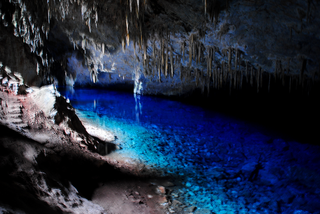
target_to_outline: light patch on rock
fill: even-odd
[[[33,100],[34,103],[42,110],[46,117],[52,117],[56,114],[52,114],[55,112],[54,107],[54,105],[56,101],[56,96],[60,96],[60,95],[55,89],[53,85],[49,85],[40,88],[32,87],[33,93],[29,95]]]

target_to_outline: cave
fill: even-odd
[[[320,213],[320,110],[320,17],[318,13],[320,2],[316,0],[241,0],[45,0],[0,0],[0,213],[86,213],[139,214],[190,213],[200,214],[247,213],[285,213],[303,214]]]

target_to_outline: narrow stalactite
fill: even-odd
[[[170,52],[170,56],[171,70],[171,79],[173,77],[174,73],[174,64],[173,53],[173,49],[171,48]]]
[[[231,61],[232,51],[231,47],[229,47],[228,52],[228,72],[231,73]]]
[[[180,81],[182,81],[182,74],[183,64],[181,62],[181,56],[179,61],[180,65]]]
[[[164,41],[162,37],[161,39],[161,72],[164,73],[164,66],[165,62],[164,55]]]
[[[198,47],[198,57],[197,61],[198,65],[199,65],[201,58],[201,45],[199,42]]]
[[[166,51],[165,56],[165,77],[167,77],[168,71],[168,40],[166,43],[166,48],[165,46]]]
[[[238,49],[235,49],[235,72],[237,72],[237,68],[238,58]]]
[[[160,57],[162,53],[160,49],[159,51],[158,64],[158,74],[160,84],[161,82],[161,70],[162,64],[161,57]]]
[[[209,51],[209,70],[208,79],[212,78],[211,77],[212,71],[212,48],[210,48]]]
[[[191,67],[192,61],[192,53],[193,39],[193,35],[192,33],[190,37],[189,50],[189,60],[188,67]]]
[[[182,60],[183,64],[185,60],[185,44],[186,46],[185,42],[183,42],[181,48],[182,53],[181,54],[183,57],[183,62]]]
[[[199,77],[199,72],[197,68],[195,72],[196,72],[195,78],[196,80],[196,87],[198,87]]]

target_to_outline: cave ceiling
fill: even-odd
[[[200,86],[218,88],[225,84],[236,87],[241,87],[244,80],[249,84],[261,87],[264,77],[282,80],[287,87],[292,84],[301,84],[318,81],[319,77],[320,20],[317,12],[320,5],[318,0],[299,1],[283,0],[243,0],[224,1],[220,0],[176,0],[172,1],[158,0],[45,0],[4,0],[0,3],[2,26],[2,31],[13,36],[9,43],[21,43],[27,50],[23,50],[33,56],[30,68],[45,81],[50,82],[56,77],[60,84],[79,85],[96,84],[102,86],[114,83],[126,83],[135,85],[135,92],[149,94],[181,94]],[[16,64],[5,58],[8,48],[2,48],[0,57],[3,64]],[[9,36],[2,36],[3,47],[8,43]],[[93,79],[93,71],[99,71],[98,79]],[[54,69],[59,65],[60,69]]]

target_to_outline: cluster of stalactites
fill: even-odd
[[[181,59],[178,54],[175,53],[171,42],[170,41],[170,35],[167,30],[163,31],[160,31],[158,35],[158,40],[154,37],[150,42],[150,47],[147,46],[147,40],[143,45],[143,54],[142,58],[143,62],[143,72],[145,77],[155,78],[157,76],[160,83],[162,78],[166,78],[170,76],[172,78],[182,66],[181,63]]]
[[[222,8],[221,4],[219,0],[204,0],[204,13],[205,17],[209,19],[209,21],[214,22],[216,24],[217,24],[220,12],[222,9]],[[225,6],[228,10],[229,6],[229,0],[226,0],[226,4]]]
[[[144,14],[148,3],[147,0],[123,0],[119,2],[121,5],[120,16],[122,17],[121,22],[122,22],[121,27],[121,31],[122,33],[121,38],[122,48],[124,52],[126,48],[130,44],[130,40],[133,42],[135,51],[137,45],[141,51],[147,49],[144,47],[147,43],[148,39],[144,29]]]
[[[39,21],[36,22],[34,17],[32,15],[28,10],[26,5],[24,1],[20,0],[16,2],[10,2],[15,5],[15,10],[12,16],[12,23],[14,36],[21,37],[24,43],[30,47],[30,51],[40,57],[41,61],[42,67],[49,67],[53,60],[51,57],[49,57],[45,47],[45,40],[48,36],[50,28],[48,23],[39,24]],[[40,66],[38,61],[37,63],[37,69],[36,71],[39,75]],[[9,25],[9,23],[4,23],[5,27]],[[0,12],[0,16],[2,17],[5,15]],[[5,18],[1,20],[6,20]]]

